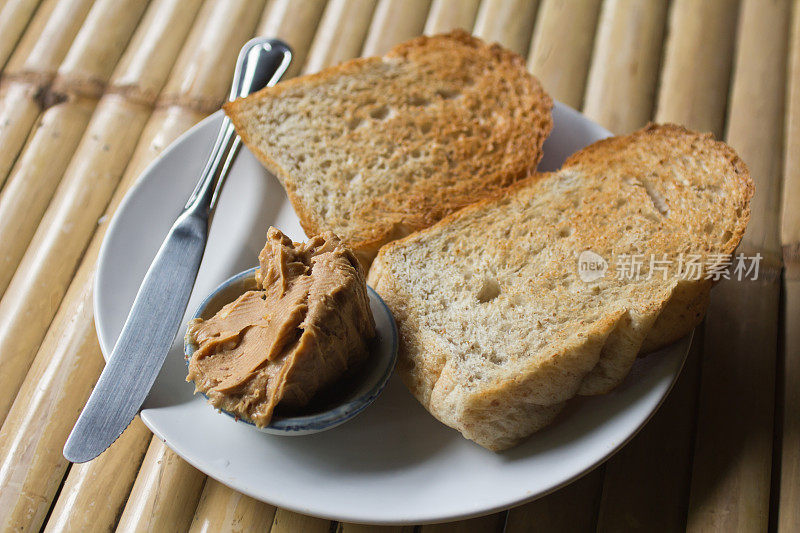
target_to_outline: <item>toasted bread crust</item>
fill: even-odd
[[[624,305],[609,303],[607,313],[582,331],[580,339],[544,340],[549,352],[539,353],[527,363],[514,366],[505,377],[496,377],[478,386],[467,386],[457,371],[461,354],[442,346],[441,324],[434,330],[425,324],[442,323],[420,313],[421,300],[409,295],[408,257],[416,250],[427,250],[421,256],[431,263],[442,257],[438,250],[425,248],[427,242],[464,242],[456,235],[476,226],[482,214],[508,210],[517,197],[539,194],[547,184],[575,178],[603,186],[604,180],[651,179],[649,184],[639,183],[638,203],[627,211],[658,228],[658,219],[671,220],[669,228],[686,228],[695,248],[685,248],[667,232],[652,235],[651,240],[639,244],[656,253],[667,242],[672,251],[684,250],[712,254],[733,254],[744,233],[750,214],[749,203],[755,189],[746,167],[730,146],[676,125],[651,125],[628,136],[612,138],[593,144],[569,158],[559,173],[539,175],[521,181],[492,197],[456,212],[430,228],[384,246],[376,257],[368,279],[396,315],[401,334],[399,372],[415,396],[435,417],[486,448],[497,451],[507,449],[550,422],[567,399],[577,394],[607,393],[624,379],[639,351],[655,350],[685,335],[703,318],[712,282],[704,279],[688,281],[675,277],[653,286]],[[583,244],[577,252],[617,241],[628,229],[602,230],[603,219],[626,198],[598,197],[590,204],[581,204],[580,198],[562,198],[564,204],[578,211],[566,217]],[[507,257],[506,244],[490,241],[475,249],[491,250],[489,257]],[[525,214],[515,211],[514,215],[496,223],[506,228],[524,224]],[[467,264],[470,255],[459,256],[458,243],[452,253],[459,264]],[[672,195],[666,205],[660,205],[662,194]],[[548,229],[529,228],[534,234]],[[440,235],[449,235],[449,239],[433,240]],[[405,276],[396,275],[402,265]],[[524,256],[510,256],[521,262]]]
[[[383,57],[355,59],[311,75],[292,79],[223,106],[246,145],[282,182],[306,233],[311,235],[330,229],[342,237],[354,250],[366,266],[383,244],[431,225],[451,213],[532,174],[541,158],[541,146],[552,128],[552,101],[526,67],[522,57],[496,44],[487,44],[459,29],[449,34],[419,37],[395,47]],[[281,150],[259,138],[254,122],[255,107],[349,81],[372,69],[376,71],[417,71],[418,83],[407,86],[392,86],[388,93],[369,95],[353,106],[341,101],[341,109],[311,109],[311,114],[345,115],[360,125],[335,140],[335,150],[355,160],[359,173],[375,173],[370,165],[390,144],[395,152],[387,161],[400,165],[387,177],[376,178],[381,193],[352,193],[345,202],[347,213],[331,214],[309,199],[309,176],[319,174],[318,170],[306,171],[290,168]],[[325,178],[319,194],[342,194],[347,185]],[[386,118],[375,121],[368,115],[380,104],[391,110]],[[420,159],[414,160],[418,147],[422,148]],[[424,103],[405,105],[416,98]],[[432,91],[436,83],[446,88]],[[484,123],[487,116],[493,123]]]

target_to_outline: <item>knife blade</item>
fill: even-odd
[[[157,253],[144,278],[114,349],[92,393],[65,444],[64,457],[72,462],[85,462],[98,456],[118,438],[140,409],[158,375],[180,325],[203,257],[209,229],[221,188],[242,143],[226,116],[199,182]],[[291,60],[291,49],[282,41],[257,38],[246,43],[239,54],[230,99],[245,96],[265,86],[274,85],[286,71]]]

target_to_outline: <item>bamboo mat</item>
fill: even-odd
[[[800,531],[800,283],[800,181],[800,1],[767,0],[0,0],[0,370],[0,531],[180,531],[421,532],[624,531]],[[445,31],[459,26],[519,52],[552,95],[620,134],[653,120],[678,122],[728,140],[748,164],[757,186],[751,222],[740,251],[763,256],[759,281],[720,282],[680,379],[664,405],[636,438],[604,465],[549,496],[507,511],[456,523],[407,527],[375,527],[331,522],[282,510],[237,493],[190,467],[150,434],[138,418],[109,450],[93,462],[72,466],[60,456],[64,441],[104,364],[95,333],[91,296],[95,265],[107,222],[138,175],[172,140],[222,104],[239,47],[254,34],[283,38],[296,52],[289,76],[312,72],[355,56],[381,54],[396,43],[420,34]]]

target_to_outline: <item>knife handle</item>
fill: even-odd
[[[222,187],[242,143],[229,118],[225,116],[200,180],[192,193],[180,217],[199,217],[207,220],[210,226]],[[244,45],[238,57],[233,84],[229,97],[230,101],[250,95],[255,87],[266,87],[274,85],[288,69],[292,56],[290,48],[280,40],[265,40],[261,38],[254,38]],[[269,75],[268,81],[263,79]]]

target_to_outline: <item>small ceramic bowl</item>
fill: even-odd
[[[383,390],[392,372],[397,359],[398,341],[396,325],[389,309],[380,297],[372,288],[368,287],[370,306],[375,321],[377,337],[370,342],[370,355],[364,363],[346,374],[326,392],[320,394],[325,398],[312,400],[310,405],[289,415],[276,414],[266,427],[261,428],[226,411],[220,411],[240,422],[266,433],[284,435],[300,435],[316,433],[335,427],[353,418],[375,400]],[[233,276],[221,284],[202,302],[192,318],[209,319],[225,305],[245,292],[256,288],[255,275],[256,267]],[[184,341],[184,352],[188,360],[197,348],[196,344]]]

